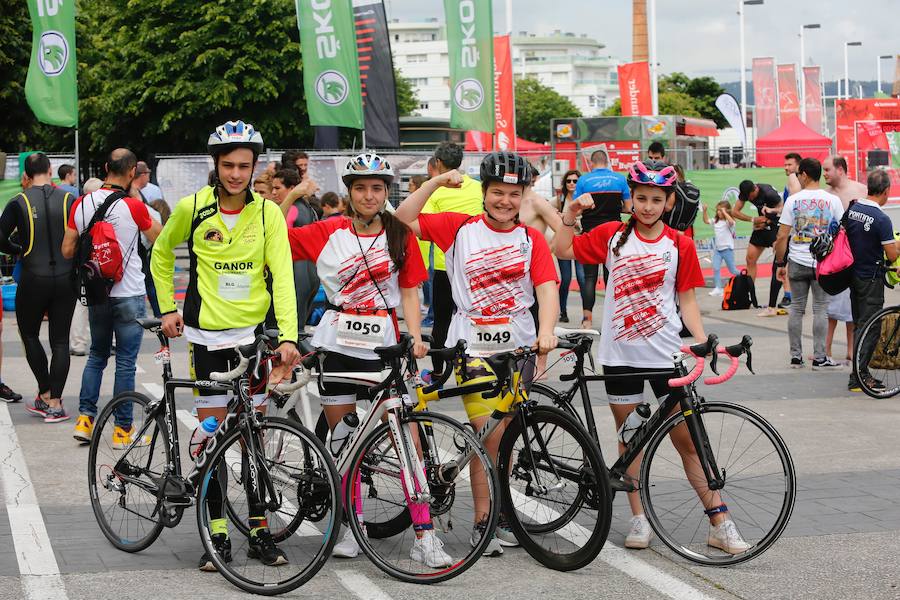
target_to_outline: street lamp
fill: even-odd
[[[746,103],[746,98],[745,45],[744,22],[744,6],[756,5],[760,5],[764,4],[764,0],[738,0],[739,29],[740,45],[740,79],[741,113],[744,125],[746,127],[747,116]]]
[[[803,68],[805,63],[804,38],[804,30],[809,29],[821,29],[821,24],[806,24],[801,26],[799,35],[800,39],[800,78],[801,84],[800,105],[801,119],[806,122],[805,89],[805,77],[803,72]]]
[[[890,59],[894,58],[894,55],[889,54],[887,55],[882,55],[878,56],[876,61],[877,73],[877,92],[882,92],[882,80],[881,61],[886,59]]]
[[[654,116],[658,116],[659,111],[658,102],[658,67],[657,44],[657,29],[656,6],[656,0],[649,0],[650,32],[650,58],[651,80],[651,90],[652,112]]]
[[[862,42],[856,41],[858,42],[845,42],[844,45],[844,98],[849,100],[849,76],[848,53],[848,47],[853,46],[862,46]]]

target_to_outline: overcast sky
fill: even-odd
[[[843,76],[843,42],[862,41],[864,46],[849,48],[850,79],[875,80],[876,56],[900,52],[900,34],[898,30],[900,0],[766,0],[765,5],[745,7],[747,67],[754,56],[774,56],[779,63],[799,62],[799,32],[801,24],[820,23],[822,29],[805,31],[805,64],[820,64],[827,81]],[[662,73],[681,71],[693,76],[711,75],[724,82],[739,80],[739,30],[736,0],[657,0],[660,66]],[[513,0],[513,31],[527,30],[534,33],[550,33],[557,29],[590,36],[605,44],[610,55],[628,61],[631,57],[631,2],[624,0]],[[385,0],[389,19],[418,20],[436,17],[443,22],[443,2],[439,0]],[[506,29],[505,0],[494,0],[494,30],[500,33]],[[893,61],[883,60],[883,79],[890,80],[894,68]]]

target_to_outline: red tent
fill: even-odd
[[[465,151],[475,151],[490,152],[493,148],[493,137],[490,133],[475,131],[466,131]],[[518,152],[537,153],[550,153],[550,146],[526,140],[516,137],[516,148]]]
[[[797,152],[802,156],[823,160],[831,153],[832,139],[822,135],[809,128],[798,117],[794,117],[765,136],[757,140],[757,155],[756,162],[762,167],[781,167],[784,163],[784,155],[791,152]]]

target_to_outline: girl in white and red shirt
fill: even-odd
[[[428,351],[421,338],[421,310],[418,294],[418,285],[428,279],[416,239],[408,227],[385,210],[388,192],[395,174],[387,161],[373,153],[365,153],[352,158],[344,168],[342,178],[349,191],[348,216],[314,222],[306,226],[290,228],[288,233],[293,259],[313,261],[327,297],[328,307],[311,339],[312,345],[329,351],[323,363],[324,372],[381,372],[382,364],[373,348],[397,344],[400,337],[396,309],[401,306],[408,331],[414,339],[414,355],[423,358]],[[435,536],[428,503],[414,503],[408,499],[410,513],[416,534],[414,553],[430,567],[448,567],[452,562]],[[329,427],[333,431],[344,415],[355,411],[357,398],[367,398],[368,388],[351,384],[327,383],[320,388],[322,405]],[[350,529],[332,551],[335,556],[351,558],[358,555],[360,548]],[[361,498],[355,509],[358,519],[362,519]],[[357,487],[357,499],[362,491]]]
[[[560,259],[574,259],[585,264],[604,264],[610,273],[603,311],[603,322],[598,353],[604,374],[614,375],[658,371],[660,376],[649,381],[656,398],[685,394],[684,388],[669,388],[667,382],[673,375],[673,356],[682,344],[679,334],[684,324],[699,343],[706,339],[694,289],[705,285],[693,240],[661,222],[665,211],[674,201],[675,169],[657,161],[638,162],[630,168],[627,180],[631,190],[633,215],[627,223],[606,223],[583,235],[574,236],[574,226],[579,212],[594,205],[590,194],[583,195],[570,204],[563,216],[563,227],[554,240],[554,251]],[[718,493],[707,490],[700,496],[711,518],[709,542],[734,555],[749,548],[730,519]],[[604,381],[617,430],[643,399],[644,379],[620,377]],[[630,492],[628,497],[633,515],[625,546],[631,548],[649,547],[651,532],[637,492]],[[688,475],[691,480],[705,481],[686,425],[674,429],[670,438],[686,464],[697,465],[697,472]],[[628,467],[627,474],[637,481],[641,462],[638,458]],[[620,442],[620,453],[625,449]]]
[[[459,339],[466,340],[468,360],[464,371],[457,370],[457,383],[492,374],[483,357],[524,346],[535,346],[544,354],[556,346],[557,340],[553,332],[559,313],[558,279],[548,244],[540,232],[519,222],[519,210],[525,190],[531,181],[531,167],[523,157],[511,152],[496,152],[486,156],[480,167],[485,213],[475,216],[457,213],[420,214],[428,198],[441,186],[460,187],[463,175],[453,170],[426,181],[397,208],[396,216],[408,224],[420,240],[433,242],[446,254],[447,272],[456,309],[451,322],[446,344],[453,347]],[[468,394],[463,400],[470,421],[476,431],[481,429],[501,398],[485,398],[480,394]],[[476,513],[487,513],[488,501],[483,493],[487,482],[480,465],[470,464]],[[492,557],[503,553],[501,545],[518,545],[501,516],[497,534],[484,552]],[[496,461],[499,442],[505,428],[502,424],[485,441],[485,447]],[[538,327],[529,311],[536,299],[539,305]]]

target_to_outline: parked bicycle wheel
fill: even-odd
[[[605,543],[611,522],[612,496],[607,472],[598,448],[581,426],[561,409],[545,406],[523,406],[503,435],[499,448],[498,467],[503,505],[514,508],[506,514],[515,535],[526,551],[545,566],[560,571],[574,570],[585,566],[594,560]]]
[[[413,583],[436,583],[458,576],[476,562],[489,542],[495,528],[498,514],[497,478],[493,465],[483,447],[468,429],[453,419],[439,414],[420,412],[404,416],[404,427],[409,426],[421,451],[430,499],[426,509],[417,507],[417,518],[426,523],[430,519],[442,551],[450,557],[449,561],[429,564],[428,555],[414,548],[417,542],[401,476],[400,458],[388,424],[381,425],[366,438],[351,459],[347,481],[359,481],[360,485],[347,485],[345,505],[349,514],[361,508],[365,522],[399,525],[402,519],[410,518],[409,525],[389,537],[386,524],[378,538],[366,535],[354,514],[348,515],[349,524],[363,551],[382,570],[400,580]],[[481,468],[487,476],[488,486],[480,492],[477,506],[469,474],[472,468]],[[473,458],[460,470],[453,458],[471,453]],[[475,526],[482,518],[487,520],[487,526],[483,531]]]
[[[88,487],[93,512],[103,534],[118,549],[129,552],[138,552],[150,546],[161,533],[167,515],[158,511],[158,491],[170,461],[168,438],[163,418],[148,419],[147,407],[154,401],[137,392],[124,392],[112,399],[96,417],[90,444],[88,462]],[[114,437],[117,417],[126,431],[128,423],[124,420],[130,419],[136,435]],[[130,439],[138,439],[136,444],[129,444]]]
[[[890,398],[900,394],[900,307],[895,306],[884,309],[873,316],[863,328],[861,332],[857,332],[853,356],[853,372],[863,392],[874,398]]]
[[[269,417],[263,419],[252,440],[247,439],[247,428],[239,427],[230,432],[209,455],[207,464],[200,473],[197,518],[203,545],[219,572],[234,585],[250,593],[274,595],[295,589],[313,577],[325,563],[336,541],[336,526],[340,518],[339,483],[333,465],[324,448],[311,432],[287,420]],[[282,565],[268,566],[258,557],[259,539],[244,534],[234,521],[230,522],[231,560],[227,562],[213,545],[210,521],[216,517],[215,498],[229,498],[233,514],[244,520],[250,516],[250,502],[246,493],[248,477],[252,468],[258,475],[267,509],[265,513],[269,530],[286,560]],[[275,490],[267,489],[267,478]],[[225,509],[219,504],[218,515]]]
[[[730,520],[746,546],[729,546],[731,537],[728,531],[713,531],[706,509],[698,494],[706,498],[711,494],[699,459],[691,463],[681,457],[667,437],[677,427],[686,427],[684,414],[677,412],[668,419],[646,444],[640,476],[640,488],[642,504],[653,529],[664,543],[683,558],[705,565],[722,566],[747,561],[761,554],[778,539],[788,522],[793,508],[796,492],[795,471],[789,451],[777,431],[763,418],[749,409],[734,404],[713,402],[698,405],[695,411],[701,418],[708,449],[719,468],[724,484],[718,493],[727,509],[724,517]],[[685,469],[696,475],[689,481]]]

